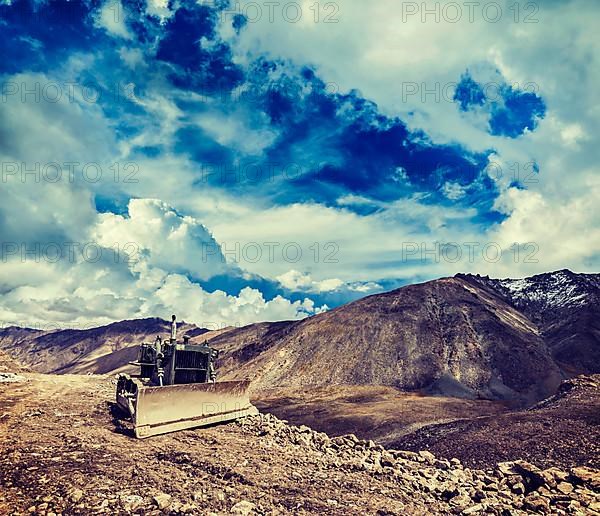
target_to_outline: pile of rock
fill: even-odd
[[[333,438],[304,426],[292,426],[270,414],[260,414],[237,422],[245,431],[274,441],[281,445],[297,446],[321,455],[321,460],[330,467],[351,471],[366,471],[374,475],[382,475],[393,479],[399,490],[420,497],[427,503],[434,503],[442,510],[457,514],[519,514],[523,513],[556,514],[600,514],[600,471],[585,467],[573,468],[568,472],[553,468],[542,470],[524,461],[499,463],[496,469],[486,471],[471,469],[463,466],[458,459],[439,459],[427,451],[413,452],[387,449],[369,440],[362,440],[351,434]]]

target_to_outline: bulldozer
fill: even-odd
[[[190,342],[189,336],[185,335],[182,342],[178,342],[176,316],[172,315],[170,338],[162,340],[158,335],[154,343],[142,343],[139,348],[137,360],[129,363],[140,368],[139,375],[120,374],[117,379],[116,402],[131,417],[136,438],[141,438],[233,420],[259,413],[251,403],[248,394],[249,380],[217,382],[215,364],[219,353],[206,342],[199,344]]]

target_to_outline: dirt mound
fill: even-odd
[[[304,426],[296,427],[267,414],[234,423],[173,434],[140,441],[128,436],[128,427],[112,409],[113,384],[110,378],[71,375],[53,376],[28,374],[28,382],[0,386],[0,429],[0,513],[72,514],[116,513],[171,514],[176,513],[295,514],[505,514],[546,513],[559,511],[596,513],[600,508],[598,470],[584,468],[540,470],[525,462],[503,464],[485,471],[466,468],[457,460],[437,459],[432,453],[390,450],[351,435],[333,438]]]

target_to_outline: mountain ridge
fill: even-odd
[[[180,333],[191,333],[192,340],[207,339],[222,353],[219,368],[221,379],[251,378],[255,389],[345,384],[390,386],[405,390],[460,397],[510,400],[523,404],[534,402],[551,394],[562,379],[576,374],[600,372],[599,333],[596,300],[600,295],[600,274],[578,274],[565,269],[521,279],[494,279],[484,276],[463,274],[405,286],[385,293],[375,294],[300,321],[265,322],[211,332],[186,323],[181,324]],[[14,358],[40,372],[108,373],[123,370],[123,365],[134,358],[139,342],[153,338],[158,333],[168,333],[168,322],[158,318],[122,321],[91,330],[67,330],[39,333],[32,329],[8,328],[0,331],[0,346]],[[77,337],[85,337],[79,347]]]

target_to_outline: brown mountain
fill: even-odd
[[[562,376],[536,326],[531,320],[492,291],[459,276],[408,286],[383,294],[374,295],[299,322],[257,324],[227,332],[210,341],[225,352],[220,369],[226,378],[251,377],[256,388],[340,385],[389,385],[405,390],[418,390],[451,396],[476,397],[513,400],[524,403],[543,398],[554,392]]]

